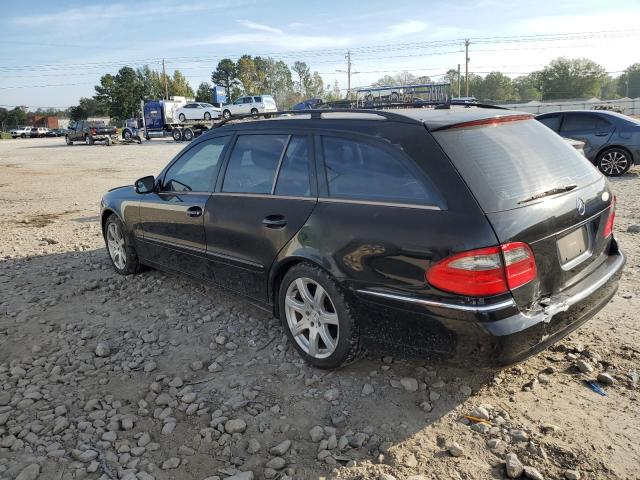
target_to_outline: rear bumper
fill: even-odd
[[[358,300],[362,301],[366,314],[360,322],[365,337],[377,343],[394,344],[432,356],[458,363],[471,363],[475,366],[501,366],[516,363],[543,350],[582,325],[604,307],[616,293],[620,276],[626,260],[613,241],[611,254],[590,276],[560,294],[548,299],[534,311],[520,311],[512,301],[506,300],[493,304],[461,310],[459,305],[436,304],[419,298],[397,295],[392,298],[386,293],[364,290],[358,290]],[[370,308],[373,303],[378,306],[374,309]]]

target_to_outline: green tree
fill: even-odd
[[[322,98],[324,91],[324,83],[322,78],[316,70],[310,77],[305,89],[305,98]]]
[[[474,96],[479,99],[497,102],[516,101],[518,97],[516,89],[513,84],[511,78],[499,72],[491,72],[485,76],[474,91]]]
[[[620,77],[614,78],[608,76],[604,80],[601,89],[600,98],[609,100],[619,98],[618,94]]]
[[[255,70],[255,87],[258,93],[263,93],[267,92],[272,93],[270,82],[270,73],[273,68],[274,63],[274,59],[257,56],[253,59]]]
[[[169,96],[175,96],[194,97],[194,92],[192,88],[191,88],[183,74],[179,70],[175,70],[169,84]]]
[[[225,88],[228,101],[233,100],[231,89],[239,84],[237,77],[238,73],[236,64],[230,59],[226,58],[219,61],[216,70],[212,74],[211,80],[215,84]]]
[[[237,78],[241,84],[245,95],[253,95],[259,93],[257,90],[257,83],[256,66],[253,58],[249,55],[242,55],[237,62]]]
[[[539,83],[536,72],[531,74],[517,77],[513,80],[513,84],[517,92],[518,98],[519,100],[524,101],[540,100],[543,96],[538,88]]]
[[[69,113],[70,118],[75,121],[87,119],[88,117],[108,115],[109,113],[99,101],[94,98],[81,97],[78,105],[70,108]]]
[[[586,58],[570,59],[561,57],[554,60],[537,74],[539,90],[541,90],[543,99],[584,98],[588,97],[599,96],[601,87],[607,77],[605,69],[600,65]]]
[[[342,100],[343,97],[339,87],[338,81],[336,79],[331,90],[330,91],[328,86],[327,90],[324,96],[324,100],[329,102],[334,101]]]
[[[27,119],[27,114],[21,107],[16,107],[11,110],[5,110],[4,117],[3,119],[0,119],[4,125],[6,129],[14,128],[20,126],[25,126]]]
[[[100,84],[95,87],[96,94],[94,97],[105,111],[115,120],[120,121],[135,115],[139,110],[140,98],[144,96],[144,85],[136,71],[130,67],[126,66],[121,68],[115,76],[108,74],[101,77]]]
[[[618,93],[620,96],[634,98],[640,97],[640,63],[634,63],[626,69],[623,74],[618,77]]]
[[[294,84],[291,71],[285,62],[281,60],[277,61],[270,60],[268,79],[269,91],[281,108],[291,108],[297,101],[294,90]]]
[[[208,82],[201,82],[196,92],[195,97],[197,102],[207,102],[207,103],[211,102],[212,97],[211,86]]]
[[[308,87],[310,86],[311,81],[311,77],[310,70],[308,66],[305,62],[297,61],[293,65],[293,71],[297,74],[298,78],[297,86],[298,92],[301,96],[305,95]]]
[[[143,95],[148,99],[161,99],[165,97],[165,77],[168,85],[171,79],[165,73],[164,77],[160,72],[150,69],[147,65],[137,70],[137,74],[142,85]]]

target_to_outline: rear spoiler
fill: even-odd
[[[433,128],[430,129],[431,132],[460,128],[475,127],[480,126],[495,125],[517,121],[533,119],[535,115],[531,114],[515,114],[513,115],[509,115],[493,117],[451,124]]]

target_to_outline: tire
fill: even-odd
[[[284,330],[301,357],[309,364],[317,368],[331,369],[356,359],[359,353],[360,337],[358,326],[343,292],[335,281],[326,273],[318,267],[302,262],[290,269],[283,278],[278,292],[279,312]],[[319,285],[323,291],[319,306],[316,303]],[[299,335],[294,335],[292,330],[296,326],[302,326]],[[300,288],[306,289],[306,296],[310,301],[304,301]],[[325,338],[334,344],[325,343]],[[313,337],[316,341],[312,342]]]
[[[186,128],[183,132],[183,137],[184,141],[189,142],[193,139],[195,135],[193,130],[190,128]]]
[[[258,117],[258,113],[259,113],[257,109],[253,108],[250,112],[253,117],[253,118],[257,118]]]
[[[390,101],[395,103],[399,102],[400,98],[400,96],[398,92],[392,92],[390,96]]]
[[[71,146],[73,145],[73,141],[70,139],[68,135],[65,136],[65,141],[67,145]]]
[[[210,121],[211,119],[211,114],[209,112],[205,112],[204,115],[204,120]]]
[[[24,134],[21,134],[21,138],[24,138],[22,139],[26,138],[26,134],[22,133]]]
[[[112,142],[110,137],[106,137],[105,141],[105,145],[107,146],[111,146],[112,144]]]
[[[178,117],[181,122],[184,122],[186,119],[185,115],[181,113],[180,115],[179,113],[179,117]]]
[[[632,167],[632,161],[629,152],[624,149],[615,147],[616,148],[609,148],[601,152],[598,156],[596,161],[596,165],[600,172],[607,176],[615,177],[624,175]]]
[[[175,142],[179,142],[182,141],[183,137],[182,132],[180,129],[176,128],[172,130],[172,137]]]
[[[231,118],[231,114],[229,110],[224,110],[222,114],[223,118],[225,119],[229,119]]]
[[[127,141],[131,140],[132,136],[131,132],[129,130],[125,130],[123,133],[123,139],[127,140]]]
[[[116,272],[122,275],[134,274],[140,272],[142,268],[134,248],[130,245],[127,233],[123,223],[115,214],[111,214],[106,220],[103,234],[109,258]]]
[[[93,145],[94,143],[94,141],[92,137],[88,135],[86,135],[85,138],[85,144],[88,145]]]

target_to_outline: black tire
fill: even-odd
[[[231,114],[230,111],[225,109],[222,114],[222,115],[224,119],[228,119],[231,118]]]
[[[172,137],[175,142],[179,142],[182,141],[183,137],[181,129],[176,128],[172,130]]]
[[[132,136],[131,132],[128,130],[124,130],[123,133],[123,138],[128,141],[129,140],[131,140]]]
[[[88,145],[93,145],[94,143],[93,137],[89,135],[85,135],[85,144]]]
[[[191,128],[188,128],[184,129],[182,137],[183,137],[184,141],[190,142],[194,137],[195,136],[193,131]]]
[[[125,227],[122,221],[115,214],[111,214],[107,219],[104,226],[103,236],[107,250],[107,255],[110,260],[112,265],[116,272],[122,275],[128,275],[138,273],[144,268],[140,263],[134,248],[131,244]],[[115,224],[116,228],[121,232],[124,239],[125,263],[123,268],[118,267],[109,252],[107,237],[110,224]]]
[[[357,323],[343,292],[337,283],[323,270],[313,265],[306,263],[300,263],[291,268],[282,279],[278,293],[279,314],[284,329],[289,339],[302,358],[309,364],[315,367],[325,369],[336,368],[346,363],[350,363],[357,358],[360,352],[360,333]],[[326,292],[334,308],[338,318],[338,339],[335,349],[331,355],[324,358],[317,358],[304,351],[295,339],[290,329],[285,308],[286,293],[290,285],[300,278],[311,279],[322,287]]]
[[[107,146],[111,146],[112,144],[112,142],[110,137],[106,137],[105,141],[105,145]]]
[[[71,146],[73,145],[73,141],[70,139],[68,135],[65,136],[65,141],[67,145]]]
[[[22,139],[26,138],[26,134],[22,133],[24,134],[21,134],[21,138],[24,138]]]
[[[209,112],[205,112],[204,115],[204,120],[210,121],[211,119],[211,114]]]
[[[250,112],[253,117],[253,118],[257,118],[258,117],[258,113],[259,113],[257,109],[253,108]]]
[[[621,148],[616,147],[603,150],[598,156],[596,160],[596,167],[605,175],[614,177],[621,176],[628,172],[632,165],[631,157],[628,151]]]
[[[184,122],[186,119],[185,115],[181,113],[178,117],[181,122]]]

